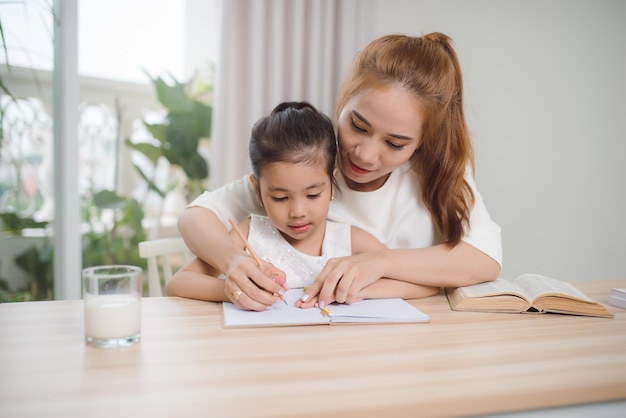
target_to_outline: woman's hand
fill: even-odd
[[[259,267],[251,256],[242,254],[234,259],[229,265],[229,270],[225,273],[226,277],[224,290],[227,297],[236,305],[243,309],[259,311],[265,310],[279,300],[281,294],[288,289],[286,284],[285,273],[268,262],[263,261]]]
[[[318,306],[322,308],[333,302],[352,304],[363,299],[362,293],[363,289],[380,279],[382,275],[381,262],[377,257],[377,253],[363,253],[356,255],[330,259],[325,266],[315,281],[307,290],[296,306],[303,308]]]

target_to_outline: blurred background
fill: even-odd
[[[0,214],[3,224],[0,247],[0,300],[14,300],[79,297],[78,272],[82,266],[116,262],[142,265],[135,251],[140,240],[178,235],[174,224],[182,208],[202,190],[214,188],[248,173],[247,144],[250,125],[282,100],[308,100],[332,117],[336,87],[356,52],[374,37],[390,33],[418,35],[438,30],[452,37],[464,73],[466,113],[475,147],[477,185],[493,218],[502,227],[504,254],[502,277],[511,278],[529,271],[568,281],[623,278],[626,273],[624,209],[626,201],[625,131],[623,127],[626,91],[626,3],[618,0],[431,0],[132,0],[0,1],[0,18],[4,48],[0,55],[2,138],[0,144]]]

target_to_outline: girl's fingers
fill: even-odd
[[[311,307],[310,303],[315,300],[316,301],[322,282],[316,281],[311,286],[307,288],[302,296],[299,301],[304,304],[308,307]]]
[[[317,297],[313,297],[304,302],[301,300],[296,301],[295,306],[299,308],[306,309],[312,308],[316,306],[318,304],[318,300]]]

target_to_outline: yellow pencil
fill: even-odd
[[[261,267],[262,263],[260,259],[250,245],[247,239],[242,232],[238,226],[232,218],[229,218],[229,221],[235,231],[244,243],[245,247],[253,258],[257,264],[257,266]],[[282,295],[279,295],[280,299],[287,305],[287,303]]]

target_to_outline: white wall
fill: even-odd
[[[570,281],[626,277],[626,184],[626,123],[626,2],[619,0],[454,0],[375,0],[375,36],[396,32],[414,35],[435,31],[443,32],[452,37],[464,71],[466,111],[476,150],[476,181],[492,216],[502,226],[504,253],[503,277],[511,278],[524,272],[535,272]]]

